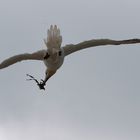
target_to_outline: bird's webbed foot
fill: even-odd
[[[45,90],[45,85],[46,85],[45,81],[41,79],[41,81],[40,82],[31,75],[27,74],[28,78],[29,77],[31,78],[26,80],[34,80],[37,84],[38,85],[40,90]]]

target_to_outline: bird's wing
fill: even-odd
[[[7,67],[15,63],[19,62],[23,60],[43,60],[44,56],[45,56],[46,50],[41,50],[30,54],[28,53],[27,53],[16,55],[7,59],[0,63],[0,69]]]
[[[84,49],[91,47],[93,47],[105,45],[116,45],[127,44],[131,44],[140,43],[140,39],[134,39],[122,40],[118,40],[102,39],[92,39],[94,40],[85,41],[74,45],[74,44],[67,45],[63,47],[65,55],[66,56],[74,52]]]

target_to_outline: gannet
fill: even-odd
[[[2,69],[14,64],[23,60],[38,60],[43,61],[46,66],[45,78],[39,82],[32,76],[30,75],[26,75],[30,77],[29,81],[30,80],[35,80],[40,89],[45,89],[44,87],[49,78],[54,75],[57,71],[62,65],[64,61],[64,58],[72,53],[73,53],[80,50],[92,47],[111,45],[132,44],[139,43],[140,43],[140,39],[134,39],[120,40],[102,39],[94,39],[86,41],[76,44],[69,44],[62,47],[61,48],[62,41],[62,37],[60,33],[60,29],[55,25],[51,25],[47,32],[47,38],[44,39],[44,44],[45,42],[46,49],[40,50],[36,52],[32,53],[27,53],[16,55],[7,59],[0,63],[0,69]]]

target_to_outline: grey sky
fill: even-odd
[[[0,140],[58,140],[94,140],[140,140],[140,85],[139,87],[140,79],[140,61],[140,44],[136,45],[130,45],[115,47],[100,47],[84,50],[73,54],[67,57],[63,66],[47,83],[46,91],[40,91],[34,82],[26,82],[26,73],[32,74],[39,79],[44,77],[45,67],[43,63],[33,61],[23,62],[4,69],[0,71]],[[69,1],[65,0],[11,0],[0,0],[0,61],[10,56],[21,53],[27,52],[31,52],[44,48],[43,40],[46,36],[46,32],[51,24],[57,24],[61,30],[63,38],[63,45],[71,43],[77,43],[88,39],[99,38],[125,39],[130,38],[140,38],[140,28],[139,30],[140,20],[139,16],[140,10],[140,0],[73,0]]]

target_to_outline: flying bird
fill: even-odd
[[[64,58],[72,53],[73,53],[80,50],[92,47],[111,45],[132,44],[139,43],[140,43],[140,39],[136,39],[120,40],[102,39],[94,39],[86,41],[76,44],[69,44],[62,47],[61,48],[62,41],[62,37],[60,33],[60,29],[55,25],[51,25],[47,32],[47,38],[44,39],[44,44],[45,42],[46,49],[40,50],[36,52],[32,53],[27,53],[16,55],[7,59],[0,63],[0,69],[2,69],[14,64],[23,60],[38,60],[43,61],[46,66],[45,78],[39,82],[39,81],[32,76],[28,74],[26,75],[30,77],[31,78],[27,80],[33,80],[36,82],[40,89],[44,89],[45,91],[45,87],[46,83],[51,76],[53,76],[62,65],[64,61]]]

